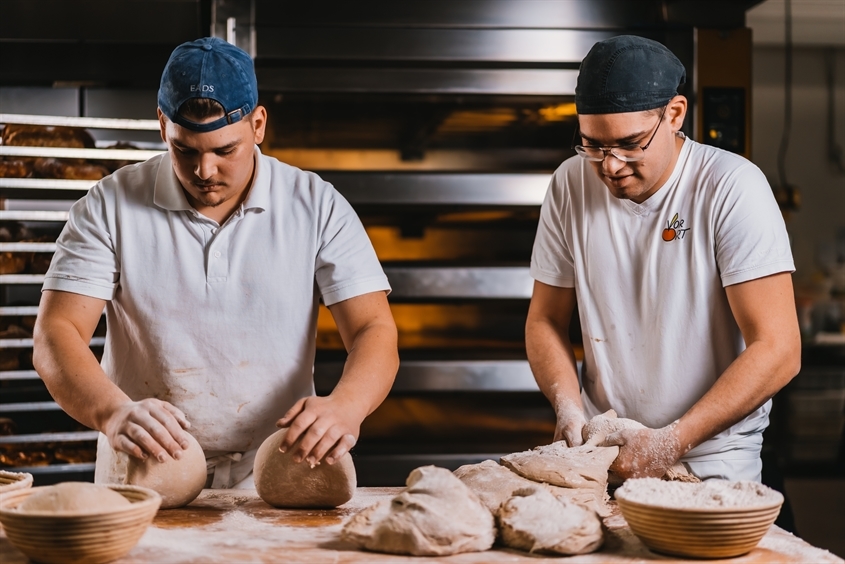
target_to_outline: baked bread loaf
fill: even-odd
[[[95,142],[93,138],[85,129],[68,127],[13,124],[7,124],[3,130],[2,139],[2,144],[9,146],[52,147],[81,148],[95,148]]]
[[[62,160],[53,158],[39,158],[35,160],[34,167],[35,172],[38,177],[47,178],[78,180],[100,180],[111,173],[108,169],[100,165],[83,162],[67,159]]]
[[[0,178],[26,178],[32,176],[33,172],[32,160],[16,159],[0,159]]]

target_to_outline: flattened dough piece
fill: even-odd
[[[154,490],[160,494],[162,498],[161,509],[177,508],[186,505],[195,499],[203,489],[207,478],[206,460],[202,448],[192,435],[185,433],[188,437],[189,447],[183,451],[180,459],[169,458],[163,463],[150,456],[145,461],[134,457],[130,457],[127,465],[126,484],[146,487]]]
[[[521,476],[492,460],[485,460],[480,463],[462,466],[455,470],[454,474],[476,494],[484,505],[495,515],[501,504],[510,499],[515,491],[533,487],[543,487],[560,500],[578,504],[588,509],[592,509],[602,515],[609,514],[609,508],[605,505],[604,495],[597,495],[594,489],[580,489],[564,488],[544,483],[535,482]]]
[[[495,540],[496,532],[493,516],[474,493],[447,469],[426,465],[412,471],[406,481],[408,487],[391,500],[380,502],[363,510],[347,521],[342,530],[341,537],[363,548],[373,551],[420,556],[441,556],[465,552],[483,551],[489,549]]]
[[[355,468],[351,456],[347,453],[332,465],[322,462],[312,468],[307,462],[295,463],[292,456],[296,446],[285,453],[279,452],[279,447],[289,429],[283,429],[271,435],[264,441],[257,451],[253,468],[255,485],[258,494],[267,503],[278,508],[323,508],[336,507],[349,501],[354,494],[357,483]]]
[[[93,514],[106,513],[131,505],[130,501],[119,493],[104,485],[100,485],[84,482],[65,482],[45,487],[29,495],[17,508],[21,513],[35,512],[57,514]]]
[[[592,489],[603,494],[606,487],[608,470],[618,454],[619,447],[601,447],[590,444],[574,447],[568,447],[565,441],[558,441],[549,445],[537,447],[533,450],[510,454],[501,458],[502,464],[522,476],[536,482],[545,482],[559,487]]]
[[[559,500],[543,488],[534,487],[515,491],[513,496],[502,505],[497,514],[497,520],[503,541],[506,546],[530,552],[549,553],[568,555],[585,554],[597,550],[603,542],[602,522],[596,513],[578,505]]]

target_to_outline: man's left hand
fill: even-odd
[[[626,429],[608,435],[601,446],[620,446],[620,453],[610,467],[610,471],[622,479],[649,477],[661,478],[670,467],[674,465],[683,453],[673,424],[660,429]]]
[[[277,427],[290,429],[280,447],[281,452],[291,451],[294,461],[298,463],[304,460],[313,466],[325,459],[326,464],[333,464],[349,451],[356,443],[359,435],[361,423],[367,413],[359,414],[357,407],[332,396],[322,397],[312,396],[299,400],[277,423]]]

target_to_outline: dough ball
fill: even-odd
[[[259,448],[254,459],[253,475],[257,493],[267,503],[273,506],[283,508],[317,508],[336,507],[349,501],[354,494],[357,483],[355,468],[349,452],[331,465],[323,461],[312,468],[308,462],[295,463],[292,456],[297,444],[286,453],[281,453],[278,449],[289,429],[282,429],[268,437]]]
[[[181,459],[167,458],[166,462],[161,462],[150,456],[144,461],[133,456],[129,458],[125,483],[149,488],[159,493],[162,498],[161,508],[165,509],[181,507],[193,501],[204,488],[207,478],[206,460],[202,448],[192,435],[185,433],[188,437],[189,447],[182,451]]]
[[[45,512],[57,514],[92,514],[107,513],[132,504],[129,500],[119,493],[104,485],[100,485],[84,482],[64,482],[54,485],[45,487],[29,495],[18,507],[18,511],[23,513],[30,512]]]
[[[497,514],[497,520],[504,544],[509,547],[531,552],[560,554],[564,555],[585,554],[597,550],[603,542],[603,534],[601,521],[596,513],[580,506],[562,501],[541,487],[533,487],[515,491],[512,497],[502,505]]]
[[[406,482],[408,487],[391,500],[380,502],[363,510],[351,518],[342,529],[341,538],[369,550],[388,553],[421,556],[439,556],[488,550],[493,544],[496,534],[494,518],[474,493],[447,469],[426,465],[412,471]]]
[[[510,454],[501,458],[502,464],[525,478],[537,482],[545,482],[559,487],[592,489],[604,494],[606,488],[609,468],[618,454],[619,447],[601,447],[588,444],[576,447],[568,447],[564,441],[558,441],[549,445],[537,447],[533,450]]]

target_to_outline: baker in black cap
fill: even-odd
[[[392,385],[398,365],[396,328],[385,297],[390,288],[361,222],[343,196],[319,177],[260,154],[268,113],[259,103],[253,62],[247,53],[219,39],[205,38],[177,46],[164,69],[158,96],[158,118],[167,153],[122,169],[99,182],[72,209],[46,278],[35,330],[34,365],[56,400],[73,418],[100,432],[95,481],[122,482],[128,455],[164,461],[181,456],[188,444],[183,428],[193,434],[205,452],[212,488],[250,487],[254,456],[262,441],[280,426],[290,428],[283,445],[297,462],[333,464],[355,444],[362,420],[381,403]],[[319,300],[329,308],[349,354],[339,383],[327,397],[314,396],[313,368]],[[101,366],[87,345],[105,307],[108,330]]]
[[[542,209],[531,265],[535,284],[526,327],[527,354],[537,382],[557,411],[556,439],[579,446],[585,420],[611,409],[646,426],[610,434],[605,444],[622,447],[612,469],[618,478],[660,476],[680,460],[697,477],[760,480],[762,432],[767,426],[772,397],[799,371],[800,341],[791,278],[794,267],[784,222],[762,171],[741,156],[686,139],[681,129],[689,105],[678,89],[685,81],[685,67],[663,44],[636,36],[619,36],[595,44],[581,63],[576,90],[578,128],[572,145],[577,155],[564,162],[553,175]],[[585,355],[579,376],[568,330],[577,299]]]

